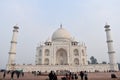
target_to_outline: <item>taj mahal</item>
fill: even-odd
[[[60,28],[59,28],[53,33],[52,38],[47,40],[46,42],[45,40],[45,44],[41,44],[41,45],[37,47],[36,63],[36,65],[43,65],[41,64],[48,65],[87,65],[87,61],[86,46],[83,44],[78,44],[80,43],[73,39],[72,38],[69,32],[63,28],[62,29],[62,25],[61,24]]]
[[[48,39],[43,43],[36,47],[36,54],[35,65],[19,65],[15,63],[16,50],[17,42],[17,36],[19,27],[18,26],[14,26],[13,34],[11,42],[11,46],[10,48],[8,62],[7,66],[7,70],[23,70],[24,72],[39,71],[43,72],[47,71],[48,72],[52,70],[56,71],[59,70],[68,70],[74,72],[85,71],[94,72],[95,70],[102,71],[109,71],[111,70],[118,71],[118,66],[115,59],[115,52],[113,46],[113,41],[111,37],[111,32],[110,25],[105,25],[106,36],[107,40],[108,52],[109,60],[109,64],[88,64],[87,55],[87,46],[83,43],[79,42],[74,38],[72,36],[61,24],[60,26],[54,33],[53,31],[52,37]]]

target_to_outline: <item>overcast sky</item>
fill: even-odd
[[[98,61],[99,62],[105,61],[109,62],[107,50],[106,37],[104,26],[106,23],[110,24],[111,28],[112,36],[114,43],[114,47],[116,52],[116,56],[117,62],[120,62],[120,40],[119,36],[120,32],[120,0],[0,0],[0,46],[1,44],[0,51],[0,68],[5,68],[6,65],[8,61],[8,53],[10,49],[10,43],[12,36],[12,32],[14,24],[15,26],[17,23],[20,29],[19,30],[17,42],[17,46],[16,61],[17,64],[24,64],[22,63],[29,64],[35,64],[36,47],[37,47],[40,42],[47,41],[45,40],[49,38],[47,37],[51,37],[54,31],[60,27],[58,26],[62,23],[63,27],[70,32],[71,35],[75,37],[78,41],[82,42],[86,42],[85,43],[87,47],[87,52],[88,58],[89,60],[90,56],[94,56]]]

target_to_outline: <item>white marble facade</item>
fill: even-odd
[[[62,24],[52,35],[53,36],[44,42],[44,43],[37,46],[36,51],[36,58],[35,65],[24,65],[8,64],[7,66],[7,70],[23,70],[25,72],[37,71],[46,72],[46,71],[48,72],[52,70],[56,71],[57,70],[68,70],[74,72],[83,71],[87,70],[85,71],[93,72],[97,70],[98,71],[106,71],[113,70],[118,71],[118,66],[115,62],[115,64],[89,64],[88,66],[87,55],[86,50],[87,48],[85,44],[86,43],[81,43],[74,39],[66,29],[62,28]],[[12,59],[12,57],[9,58]],[[14,56],[16,55],[15,53]],[[11,55],[10,53],[9,55]]]
[[[85,44],[81,43],[83,44],[81,44],[77,41],[73,39],[68,31],[63,28],[62,27],[62,26],[55,31],[50,39],[46,40],[44,44],[40,44],[37,48],[36,61],[36,65],[88,65],[87,59],[86,48]]]
[[[98,71],[102,72],[106,72],[111,70],[111,66],[110,64],[90,64],[88,65],[81,65],[83,66],[78,65],[74,66],[75,65],[22,65],[8,66],[7,69],[10,70],[14,70],[12,69],[19,70],[23,70],[25,72],[39,71],[44,72],[50,72],[52,69],[52,71],[56,71],[61,70],[61,71],[66,70],[68,70],[72,72],[78,72],[82,71],[93,72]],[[118,71],[118,65],[117,64],[113,64],[115,65],[111,65],[114,66],[114,70],[117,71]]]

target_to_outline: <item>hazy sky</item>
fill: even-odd
[[[111,27],[112,36],[114,41],[114,47],[116,52],[116,56],[117,62],[120,62],[120,40],[119,36],[120,32],[120,0],[0,0],[0,46],[1,44],[0,51],[0,68],[5,68],[6,65],[8,61],[8,53],[10,49],[10,42],[12,37],[12,33],[13,27],[14,25],[18,24],[19,28],[18,41],[17,47],[16,62],[18,64],[24,64],[22,63],[28,64],[32,63],[33,65],[35,62],[36,48],[40,42],[45,41],[50,37],[51,37],[53,32],[57,29],[58,29],[60,24],[62,23],[63,27],[68,30],[71,34],[73,36],[79,41],[81,42],[85,42],[87,49],[88,58],[89,60],[90,56],[95,56],[99,62],[105,61],[109,62],[108,57],[106,39],[106,35],[104,27],[105,23],[107,22]]]

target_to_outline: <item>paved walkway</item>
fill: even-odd
[[[110,76],[111,78],[111,73],[95,72],[97,73],[88,73],[88,80],[120,80],[120,72],[115,72],[115,73],[118,78],[116,79],[111,79]],[[14,75],[14,80],[50,80],[48,78],[48,76],[35,76],[31,73],[25,73],[24,77],[19,77],[21,78],[17,79],[16,75]],[[0,80],[11,80],[10,77],[11,75],[10,74],[6,75],[5,79],[2,78],[3,74],[4,73],[0,72]],[[61,77],[64,77],[62,76],[58,76],[58,80],[61,80]],[[80,75],[79,78],[78,80],[80,80]]]

